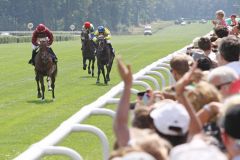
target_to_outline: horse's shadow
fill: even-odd
[[[99,87],[103,86],[101,87],[108,87],[113,85],[111,84],[107,83],[109,84],[99,83],[93,83],[90,85],[97,86],[101,86]]]
[[[46,99],[43,101],[40,99],[36,100],[28,100],[27,103],[38,104],[47,104],[55,102],[53,101],[55,100],[47,99]]]
[[[88,75],[86,76],[82,76],[79,78],[84,79],[85,79],[96,78],[91,76],[92,75]]]

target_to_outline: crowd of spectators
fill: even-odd
[[[214,27],[214,33],[207,37],[201,37],[194,39],[193,46],[184,53],[176,55],[170,60],[170,70],[176,82],[174,85],[167,87],[160,91],[154,91],[150,89],[139,93],[134,106],[130,105],[131,98],[130,97],[133,78],[130,65],[125,65],[122,60],[118,57],[118,70],[124,84],[124,88],[116,112],[113,129],[116,137],[116,142],[112,153],[109,160],[240,160],[240,78],[240,63],[239,59],[240,55],[240,43],[239,36],[240,24],[235,20],[238,16],[234,15],[230,16],[232,21],[229,26],[225,21],[225,14],[222,10],[216,11],[216,20],[212,20]]]

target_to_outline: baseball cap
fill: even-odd
[[[150,114],[150,116],[153,120],[154,125],[159,132],[165,134],[165,135],[176,136],[180,136],[184,135],[188,132],[190,121],[190,117],[187,111],[183,105],[179,103],[175,102],[168,102],[170,103],[165,103],[153,110]]]
[[[193,140],[189,143],[184,144],[173,148],[170,153],[170,160],[214,160],[212,159],[221,160],[227,160],[227,157],[222,153],[218,150],[216,146],[210,145],[203,141],[202,139],[198,138],[193,138]]]
[[[145,152],[131,152],[129,153],[124,156],[123,156],[121,160],[156,160],[154,157],[149,154]]]

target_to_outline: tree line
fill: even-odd
[[[27,30],[27,25],[30,21],[36,26],[37,24],[42,23],[46,24],[51,30],[70,30],[69,27],[72,23],[75,25],[77,30],[79,30],[85,21],[91,21],[95,26],[102,25],[109,27],[111,30],[116,31],[129,26],[136,26],[158,20],[174,20],[183,17],[193,19],[210,19],[214,18],[215,11],[222,8],[228,15],[235,12],[235,13],[239,12],[240,0],[164,0],[36,0],[0,0],[0,30]]]

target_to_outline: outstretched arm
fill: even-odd
[[[128,114],[130,102],[130,98],[132,83],[132,75],[130,65],[128,65],[126,66],[118,56],[117,60],[118,66],[118,70],[121,77],[123,81],[124,85],[124,87],[122,95],[120,99],[116,113],[116,116],[114,122],[114,130],[118,146],[118,147],[122,147],[127,146],[128,142],[130,138],[129,130],[128,125]]]
[[[196,69],[197,65],[197,63],[196,62],[189,72],[186,73],[177,83],[175,87],[176,92],[177,96],[176,97],[179,103],[182,103],[185,107],[189,114],[191,118],[191,120],[189,128],[189,136],[191,137],[196,134],[200,132],[201,132],[202,126],[202,124],[194,109],[192,105],[189,101],[189,100],[184,94],[185,87],[192,82],[193,78],[193,75]]]

